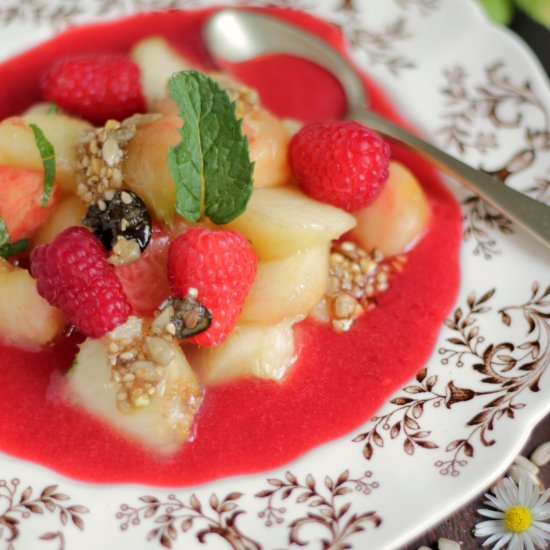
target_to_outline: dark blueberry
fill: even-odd
[[[196,299],[187,295],[184,299],[172,297],[169,302],[174,310],[174,314],[170,321],[176,326],[176,332],[175,336],[178,338],[185,338],[193,336],[208,329],[211,326],[212,318],[211,312],[202,304]]]
[[[128,240],[133,240],[137,242],[143,252],[149,242],[152,232],[151,218],[146,206],[141,198],[130,190],[116,191],[111,201],[104,200],[90,206],[84,219],[84,224],[90,228],[101,241],[107,250],[111,250],[120,235]]]

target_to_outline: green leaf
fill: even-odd
[[[503,25],[507,25],[512,21],[515,11],[514,0],[479,0],[491,18],[496,22]]]
[[[4,220],[0,216],[0,247],[2,247],[8,244],[10,236],[9,237],[9,232],[6,225]]]
[[[550,2],[547,0],[516,0],[516,3],[519,8],[523,10],[530,16],[537,21],[550,29]]]
[[[187,220],[195,222],[205,215],[217,224],[227,223],[238,216],[244,211],[252,193],[254,164],[250,162],[248,140],[241,132],[242,121],[236,118],[236,104],[231,101],[228,95],[214,80],[199,72],[191,70],[177,73],[170,79],[170,94],[178,106],[184,124],[180,132],[183,140],[169,151],[168,161],[171,172],[176,184],[176,211]]]
[[[58,114],[59,110],[59,109],[56,103],[51,103],[47,111],[47,114]]]
[[[4,220],[0,216],[0,256],[6,259],[14,255],[24,251],[28,249],[29,243],[28,239],[20,240],[15,243],[11,244],[9,243],[10,235]]]
[[[29,246],[29,239],[23,239],[11,244],[7,244],[0,247],[0,256],[7,259],[15,255],[28,250]]]
[[[42,207],[46,207],[54,183],[56,171],[55,154],[55,150],[52,144],[47,139],[41,130],[36,124],[30,123],[29,125],[33,132],[36,144],[40,153],[44,170],[44,189],[42,201]]]

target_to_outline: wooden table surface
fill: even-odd
[[[480,550],[483,539],[475,538],[472,533],[474,526],[485,519],[477,514],[477,509],[481,508],[484,500],[483,496],[486,491],[485,489],[480,495],[450,517],[405,547],[406,550],[415,550],[423,545],[435,550],[438,546],[437,542],[439,538],[447,538],[461,543],[462,550]],[[512,25],[512,29],[524,39],[533,49],[543,64],[548,74],[550,74],[550,32],[523,15],[518,15]],[[550,440],[550,414],[538,424],[521,454],[528,457],[535,448],[542,443]],[[545,487],[550,487],[550,464],[541,469],[541,474]]]

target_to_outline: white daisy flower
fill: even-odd
[[[526,476],[522,476],[517,486],[511,478],[505,479],[493,489],[494,495],[487,493],[485,504],[494,509],[484,509],[478,510],[479,514],[491,519],[477,524],[474,531],[475,537],[489,537],[484,541],[483,546],[494,545],[492,549],[497,550],[506,546],[508,550],[531,550],[548,548],[548,541],[550,541],[550,525],[545,520],[550,519],[550,489],[541,494],[539,488]]]

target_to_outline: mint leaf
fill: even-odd
[[[249,158],[248,138],[241,131],[242,121],[236,118],[236,104],[231,101],[227,93],[212,79],[194,70],[178,72],[171,77],[169,85],[171,96],[178,106],[184,124],[180,132],[183,141],[169,150],[168,163],[176,185],[176,211],[183,217],[191,222],[198,221],[204,214],[216,224],[226,224],[244,211],[252,193],[253,175],[253,165]]]
[[[0,247],[2,247],[8,244],[10,236],[9,237],[9,232],[5,223],[3,219],[0,216]]]
[[[29,248],[29,239],[22,239],[12,244],[8,244],[0,247],[0,256],[6,259],[10,258],[10,257],[25,251]]]
[[[14,255],[24,251],[28,249],[29,243],[28,239],[21,240],[16,242],[17,243],[10,244],[9,241],[10,238],[8,229],[3,219],[0,216],[0,256],[6,259]]]
[[[56,103],[51,103],[47,111],[47,114],[57,114],[59,111],[59,109]]]
[[[36,144],[40,153],[44,170],[44,189],[42,201],[42,207],[46,206],[53,187],[56,172],[55,155],[55,151],[53,146],[46,138],[41,130],[36,124],[30,123],[29,125],[33,132]]]

